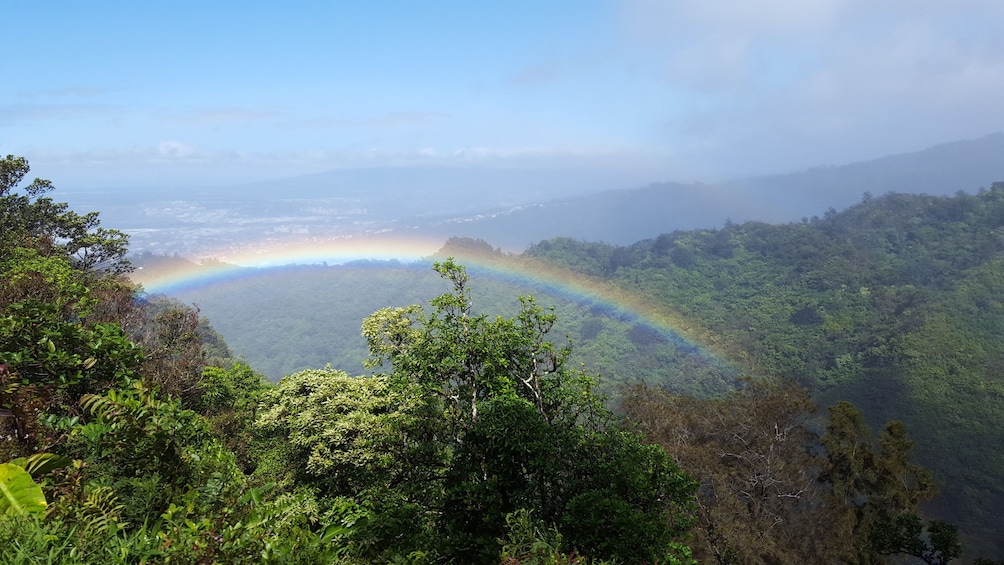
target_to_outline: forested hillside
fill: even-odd
[[[692,504],[696,484],[662,448],[650,444],[604,406],[591,377],[567,366],[568,351],[546,339],[555,319],[530,299],[521,300],[513,317],[475,314],[465,268],[449,260],[434,265],[448,291],[431,300],[428,307],[382,308],[366,318],[363,329],[375,374],[355,377],[330,367],[301,371],[271,385],[249,367],[233,361],[221,339],[191,308],[163,299],[149,300],[121,274],[129,272],[124,234],[99,227],[96,214],[79,216],[46,196],[53,186],[41,179],[22,187],[28,162],[11,156],[0,161],[0,273],[0,497],[0,563],[397,563],[645,562],[692,563],[688,531],[694,522]]]
[[[856,206],[799,223],[772,225],[758,223],[730,224],[721,229],[671,232],[624,248],[559,239],[541,242],[526,252],[589,276],[600,277],[669,305],[717,336],[753,374],[789,376],[808,386],[821,404],[847,399],[861,408],[873,425],[892,417],[904,420],[918,439],[917,450],[920,460],[933,468],[943,491],[934,507],[986,542],[999,544],[1004,492],[1004,456],[996,446],[1004,445],[1004,183],[974,195],[960,193],[953,197],[895,194],[866,198]]]
[[[454,239],[444,251],[477,261],[471,272],[450,257],[437,258],[431,271],[440,291],[414,305],[387,304],[361,319],[365,375],[316,365],[271,382],[233,356],[223,338],[196,309],[174,300],[146,295],[128,279],[127,237],[50,199],[47,180],[23,185],[28,162],[10,156],[0,161],[0,524],[0,561],[7,563],[542,563],[881,563],[899,556],[932,564],[979,556],[999,558],[1001,403],[1004,186],[953,198],[889,195],[799,225],[728,224],[722,230],[678,232],[623,248],[565,240],[542,241],[521,257],[503,255],[483,242]],[[517,264],[538,278],[522,279],[566,301],[552,312],[539,298],[490,297],[475,275],[512,271]],[[614,351],[628,362],[615,377],[619,398],[608,404],[591,367],[579,367],[576,342],[599,359]],[[264,328],[293,332],[278,311],[261,311],[258,321]],[[550,288],[541,273],[579,273]],[[572,321],[562,333],[556,324],[566,311]]]
[[[1000,183],[979,193],[944,197],[898,194],[864,198],[858,205],[793,224],[729,224],[720,229],[671,232],[624,248],[563,238],[539,242],[521,256],[503,255],[484,242],[453,239],[440,254],[459,256],[481,267],[476,293],[486,312],[509,312],[517,294],[532,294],[559,314],[554,336],[567,336],[575,345],[572,359],[603,375],[601,389],[616,394],[616,383],[644,382],[701,397],[729,391],[737,374],[789,376],[806,385],[823,406],[844,399],[862,408],[872,426],[891,418],[904,419],[919,439],[918,456],[933,469],[944,494],[929,508],[964,525],[964,531],[989,544],[995,543],[1002,499],[1001,454],[987,446],[1004,444],[1004,312],[1000,296],[1004,296],[1004,191]],[[362,303],[408,305],[436,288],[436,281],[416,266],[371,264],[367,267],[303,267],[291,272],[267,271],[232,284],[181,293],[183,300],[198,303],[237,347],[276,378],[302,367],[277,360],[354,367],[366,349],[357,332]],[[561,285],[539,284],[542,277],[515,279],[498,274],[542,268],[541,263],[624,289],[655,308],[666,309],[693,326],[698,340],[715,345],[729,363],[714,363],[714,356],[697,356],[644,321],[583,295],[562,293]],[[282,330],[278,341],[260,321],[262,312]]]
[[[236,354],[274,381],[299,370],[328,364],[351,371],[360,371],[368,350],[359,330],[361,320],[380,307],[417,304],[445,290],[430,261],[409,263],[370,261],[339,265],[302,265],[272,268],[235,268],[225,280],[212,280],[173,291],[170,296],[196,306],[226,338]],[[637,382],[641,377],[672,389],[703,396],[731,391],[737,372],[733,364],[710,353],[704,355],[677,341],[668,332],[636,312],[626,310],[596,294],[570,291],[562,281],[552,282],[549,275],[523,276],[529,264],[517,256],[503,256],[484,242],[451,238],[438,255],[442,259],[452,255],[464,258],[472,275],[479,281],[473,291],[478,312],[515,315],[520,295],[534,295],[540,304],[553,308],[558,317],[552,334],[557,341],[573,341],[572,363],[583,364],[602,376],[601,387],[608,393],[616,393],[616,384]],[[140,255],[134,260],[145,269],[136,275],[140,281],[163,269],[193,271],[193,263],[182,259]]]

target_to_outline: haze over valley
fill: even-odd
[[[519,252],[540,240],[563,237],[625,245],[675,230],[721,227],[728,221],[788,222],[819,215],[831,208],[840,210],[860,200],[865,193],[876,196],[889,192],[949,195],[959,191],[974,192],[1004,177],[1004,134],[992,134],[978,139],[949,142],[920,151],[838,166],[817,167],[797,172],[727,180],[714,183],[649,182],[612,175],[603,176],[571,170],[513,170],[458,168],[392,168],[337,171],[249,184],[198,190],[67,192],[66,196],[77,209],[100,209],[105,222],[130,234],[132,251],[249,262],[255,250],[300,245],[330,250],[309,260],[335,262],[364,258],[361,242],[372,239],[374,248],[386,245],[379,241],[413,239],[430,254],[451,236],[482,238],[509,252]],[[400,259],[414,258],[415,248],[401,248]],[[340,254],[339,247],[351,249],[355,243],[361,249]]]

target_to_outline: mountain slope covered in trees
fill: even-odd
[[[674,380],[624,387],[619,415],[606,405],[590,372],[577,368],[565,341],[554,337],[556,315],[528,296],[502,315],[478,311],[466,269],[449,257],[433,264],[447,290],[423,305],[380,308],[361,323],[372,373],[355,377],[331,367],[302,370],[272,384],[232,357],[224,341],[192,307],[139,292],[127,279],[126,237],[49,199],[45,180],[21,187],[28,163],[12,157],[0,160],[0,211],[7,220],[0,235],[0,526],[2,562],[235,563],[695,563],[883,563],[893,554],[944,565],[964,552],[955,524],[930,518],[921,505],[930,500],[956,508],[970,552],[995,556],[1000,426],[1000,233],[1004,184],[974,195],[939,198],[889,195],[802,225],[728,225],[721,230],[676,232],[623,249],[568,240],[543,241],[523,257],[507,257],[482,242],[454,240],[448,250],[480,255],[481,263],[577,272],[595,288],[657,298],[704,327],[687,330],[732,356],[743,374],[725,394],[687,395]],[[822,414],[806,386],[817,390],[816,399],[853,398],[865,411],[842,399]],[[675,358],[672,376],[707,376]],[[934,475],[912,458],[915,451],[933,460]],[[875,436],[866,425],[891,417]],[[653,342],[633,328],[627,337]],[[969,432],[985,444],[962,443]]]
[[[512,563],[543,558],[585,563],[584,552],[599,561],[693,563],[687,541],[695,482],[659,447],[648,443],[602,403],[589,376],[566,365],[568,351],[547,341],[554,317],[526,298],[513,317],[474,314],[465,269],[447,259],[434,267],[452,288],[431,301],[430,307],[384,308],[369,316],[364,327],[374,374],[355,377],[329,367],[296,373],[273,387],[247,366],[233,362],[224,343],[190,308],[143,296],[121,273],[128,272],[125,235],[99,227],[96,214],[78,216],[44,195],[53,187],[41,179],[21,187],[28,168],[25,159],[0,159],[0,212],[6,221],[0,234],[0,519],[0,563],[122,563]]]
[[[1002,454],[989,446],[1004,444],[1004,307],[1004,187],[999,184],[975,194],[948,196],[890,194],[866,199],[842,212],[831,211],[804,222],[771,225],[763,223],[727,224],[720,229],[677,231],[622,247],[563,238],[538,242],[520,256],[504,255],[483,242],[454,240],[442,252],[498,268],[484,270],[477,294],[490,311],[518,293],[534,293],[540,303],[557,307],[556,336],[567,335],[575,345],[575,358],[604,375],[605,390],[615,392],[615,384],[640,382],[701,397],[721,394],[732,388],[736,374],[788,376],[807,386],[821,405],[843,400],[859,405],[871,426],[879,427],[888,419],[904,420],[918,439],[917,456],[933,469],[944,494],[928,508],[963,525],[966,533],[995,547],[1004,483]],[[363,345],[344,346],[358,341],[358,318],[339,303],[364,290],[389,304],[407,305],[413,297],[393,294],[397,281],[411,280],[415,289],[432,281],[412,270],[371,266],[370,271],[349,267],[313,267],[282,275],[277,272],[223,288],[185,294],[183,298],[200,304],[234,344],[270,339],[251,309],[241,314],[239,304],[284,304],[284,313],[269,314],[270,319],[299,320],[310,330],[282,334],[288,342],[307,344],[313,355],[330,346],[315,362],[359,358]],[[497,277],[497,273],[532,269],[541,264],[618,287],[691,323],[704,341],[713,341],[734,366],[732,372],[689,354],[650,326],[582,296],[568,296],[547,287]],[[323,317],[325,326],[312,325],[318,311],[342,313]],[[256,347],[234,345],[238,351],[256,351]],[[271,289],[285,289],[281,302]]]
[[[862,408],[873,425],[890,416],[904,420],[918,439],[918,456],[933,468],[943,491],[938,508],[989,542],[999,539],[1000,508],[1004,508],[1004,456],[998,448],[1004,442],[1004,183],[996,183],[989,190],[947,197],[895,194],[866,199],[848,210],[801,223],[771,225],[758,223],[730,224],[721,229],[672,232],[625,248],[563,240],[541,242],[526,252],[590,276],[600,277],[670,305],[722,339],[754,374],[783,375],[799,379],[824,403],[847,399]]]

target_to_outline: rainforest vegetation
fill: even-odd
[[[601,312],[577,314],[568,331],[556,331],[567,305],[553,311],[538,298],[520,298],[498,315],[479,303],[478,279],[448,255],[433,264],[440,291],[423,305],[383,306],[361,320],[367,370],[353,374],[319,363],[271,382],[234,354],[196,307],[146,294],[128,279],[127,235],[101,227],[96,214],[79,215],[51,199],[48,181],[24,182],[30,169],[23,158],[0,159],[0,529],[0,563],[601,563],[879,563],[896,558],[933,564],[980,557],[999,558],[1001,470],[1004,321],[1004,186],[953,198],[889,195],[795,225],[743,224],[712,230],[672,233],[625,248],[558,239],[539,243],[515,260],[554,265],[674,306],[735,360],[736,374],[701,368],[686,350],[667,358],[677,365],[653,378],[620,370],[617,387],[581,367],[574,347],[625,342],[653,348],[664,339],[629,320],[599,321]],[[275,319],[262,314],[258,323],[267,330]],[[632,366],[644,373],[654,360]]]
[[[543,241],[527,253],[633,289],[656,302],[671,305],[686,319],[693,320],[744,364],[749,375],[787,375],[810,389],[819,404],[829,405],[841,400],[853,402],[876,428],[889,418],[904,421],[918,441],[917,459],[932,469],[943,493],[928,508],[959,523],[963,529],[1001,551],[1001,510],[1004,506],[1004,455],[992,446],[1004,445],[1004,184],[996,183],[988,190],[951,197],[893,194],[874,198],[866,194],[859,205],[790,225],[728,224],[720,229],[669,233],[625,248],[563,240]]]

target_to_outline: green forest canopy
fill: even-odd
[[[449,259],[435,267],[453,288],[424,307],[380,309],[363,324],[375,374],[353,378],[331,367],[300,371],[273,385],[233,358],[220,338],[190,306],[140,296],[124,277],[125,236],[99,227],[96,214],[85,221],[43,196],[52,187],[41,180],[19,189],[28,163],[10,156],[2,161],[1,211],[8,218],[0,247],[0,426],[0,463],[6,487],[0,505],[1,560],[27,563],[44,554],[63,562],[389,562],[584,562],[582,556],[628,563],[710,561],[737,563],[874,562],[899,553],[932,563],[947,562],[961,552],[955,525],[922,517],[917,506],[935,493],[931,474],[912,460],[914,444],[902,422],[892,420],[874,437],[857,407],[840,401],[823,417],[801,384],[754,375],[790,374],[816,391],[816,398],[878,395],[886,411],[902,411],[918,437],[917,453],[953,453],[961,464],[977,463],[975,445],[930,443],[958,437],[955,430],[931,430],[959,407],[987,420],[950,419],[997,446],[1001,353],[998,311],[1003,187],[944,200],[890,194],[842,213],[787,226],[746,225],[667,235],[625,249],[566,241],[540,243],[527,253],[660,297],[724,336],[752,376],[724,397],[697,398],[654,384],[625,391],[622,416],[606,408],[592,377],[570,367],[568,349],[547,339],[555,318],[528,298],[506,317],[474,312],[465,269]],[[992,466],[972,466],[941,482],[943,493],[973,490],[987,500],[1000,495]],[[950,496],[971,523],[993,517],[993,508]],[[991,535],[962,523],[983,554],[994,556]],[[912,218],[899,225],[885,217],[897,211]],[[873,420],[879,405],[860,402]],[[740,437],[745,451],[728,447]]]
[[[861,408],[871,426],[880,427],[891,418],[904,421],[918,439],[917,458],[932,469],[944,493],[925,508],[962,526],[965,533],[996,548],[1002,496],[1002,455],[987,446],[1004,444],[1002,292],[1004,288],[1004,189],[997,183],[988,190],[951,197],[899,194],[865,198],[858,205],[792,224],[728,224],[720,229],[671,232],[624,247],[559,238],[540,242],[520,256],[501,255],[486,242],[451,239],[441,256],[454,255],[475,265],[499,263],[505,271],[529,270],[541,264],[574,272],[577,277],[615,285],[661,308],[671,309],[710,340],[746,375],[792,377],[812,391],[814,400],[825,406],[844,399]],[[282,300],[273,300],[267,285],[250,280],[238,286],[184,295],[209,313],[240,351],[270,350],[267,362],[274,363],[290,350],[319,364],[328,359],[350,368],[366,353],[353,314],[346,323],[323,312],[352,312],[342,303],[363,290],[391,304],[407,305],[417,298],[394,293],[395,288],[434,289],[436,281],[408,269],[318,267],[281,279]],[[474,297],[485,311],[511,313],[517,294],[533,293],[541,304],[554,305],[558,318],[553,334],[560,344],[567,335],[575,346],[572,359],[602,374],[601,391],[616,395],[618,383],[644,382],[697,397],[722,395],[734,385],[736,375],[694,357],[642,324],[540,287],[520,287],[492,277],[493,269],[471,269],[478,278]],[[267,310],[281,303],[288,314],[281,322],[283,347],[241,306],[255,303]]]

